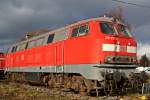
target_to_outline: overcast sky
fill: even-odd
[[[150,26],[150,8],[139,7],[137,6],[132,5],[128,5],[121,3],[115,2],[111,0],[0,0],[0,50],[2,51],[6,50],[7,47],[16,41],[23,37],[25,32],[35,31],[40,29],[43,28],[51,28],[49,29],[60,27],[73,22],[79,20],[87,18],[95,17],[103,15],[103,14],[120,6],[123,8],[123,13],[124,17],[128,23],[130,23],[132,27],[132,34],[134,35],[138,42],[140,47],[138,50],[140,54],[149,53],[150,55],[150,50],[146,48],[150,48],[150,30],[149,32]],[[121,0],[127,2],[128,2],[149,6],[150,4],[150,0]]]

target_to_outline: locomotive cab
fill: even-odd
[[[136,59],[136,46],[137,46],[136,42],[130,33],[128,27],[123,24],[119,22],[99,22],[99,34],[103,37],[101,41],[103,41],[102,44],[101,52],[103,55],[103,59],[101,56],[101,62],[105,63],[106,64],[112,64],[131,65],[135,65],[137,60]]]

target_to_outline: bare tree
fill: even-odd
[[[110,10],[107,14],[106,12],[106,16],[113,17],[113,18],[122,22],[126,24],[127,28],[131,31],[132,28],[130,24],[125,21],[123,14],[123,7],[119,6],[118,7],[112,10]]]
[[[112,17],[123,22],[124,22],[123,12],[123,8],[120,6],[118,6],[118,7],[112,10],[105,14],[108,15],[106,16]]]
[[[146,55],[146,54],[142,56],[139,63],[140,63],[140,65],[144,67],[148,67],[150,63],[150,62],[147,56]]]

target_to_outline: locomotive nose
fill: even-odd
[[[114,37],[112,41],[111,39],[108,43],[108,41],[105,43],[104,44],[103,42],[102,49],[104,56],[104,63],[111,64],[135,64],[137,60],[136,59],[136,53],[137,51],[136,48],[137,50],[136,46],[136,42],[130,38],[115,37],[115,40]]]

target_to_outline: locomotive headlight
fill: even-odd
[[[112,59],[111,57],[107,57],[107,61],[109,62],[113,60]]]
[[[112,57],[107,57],[106,60],[106,62],[112,62]]]

